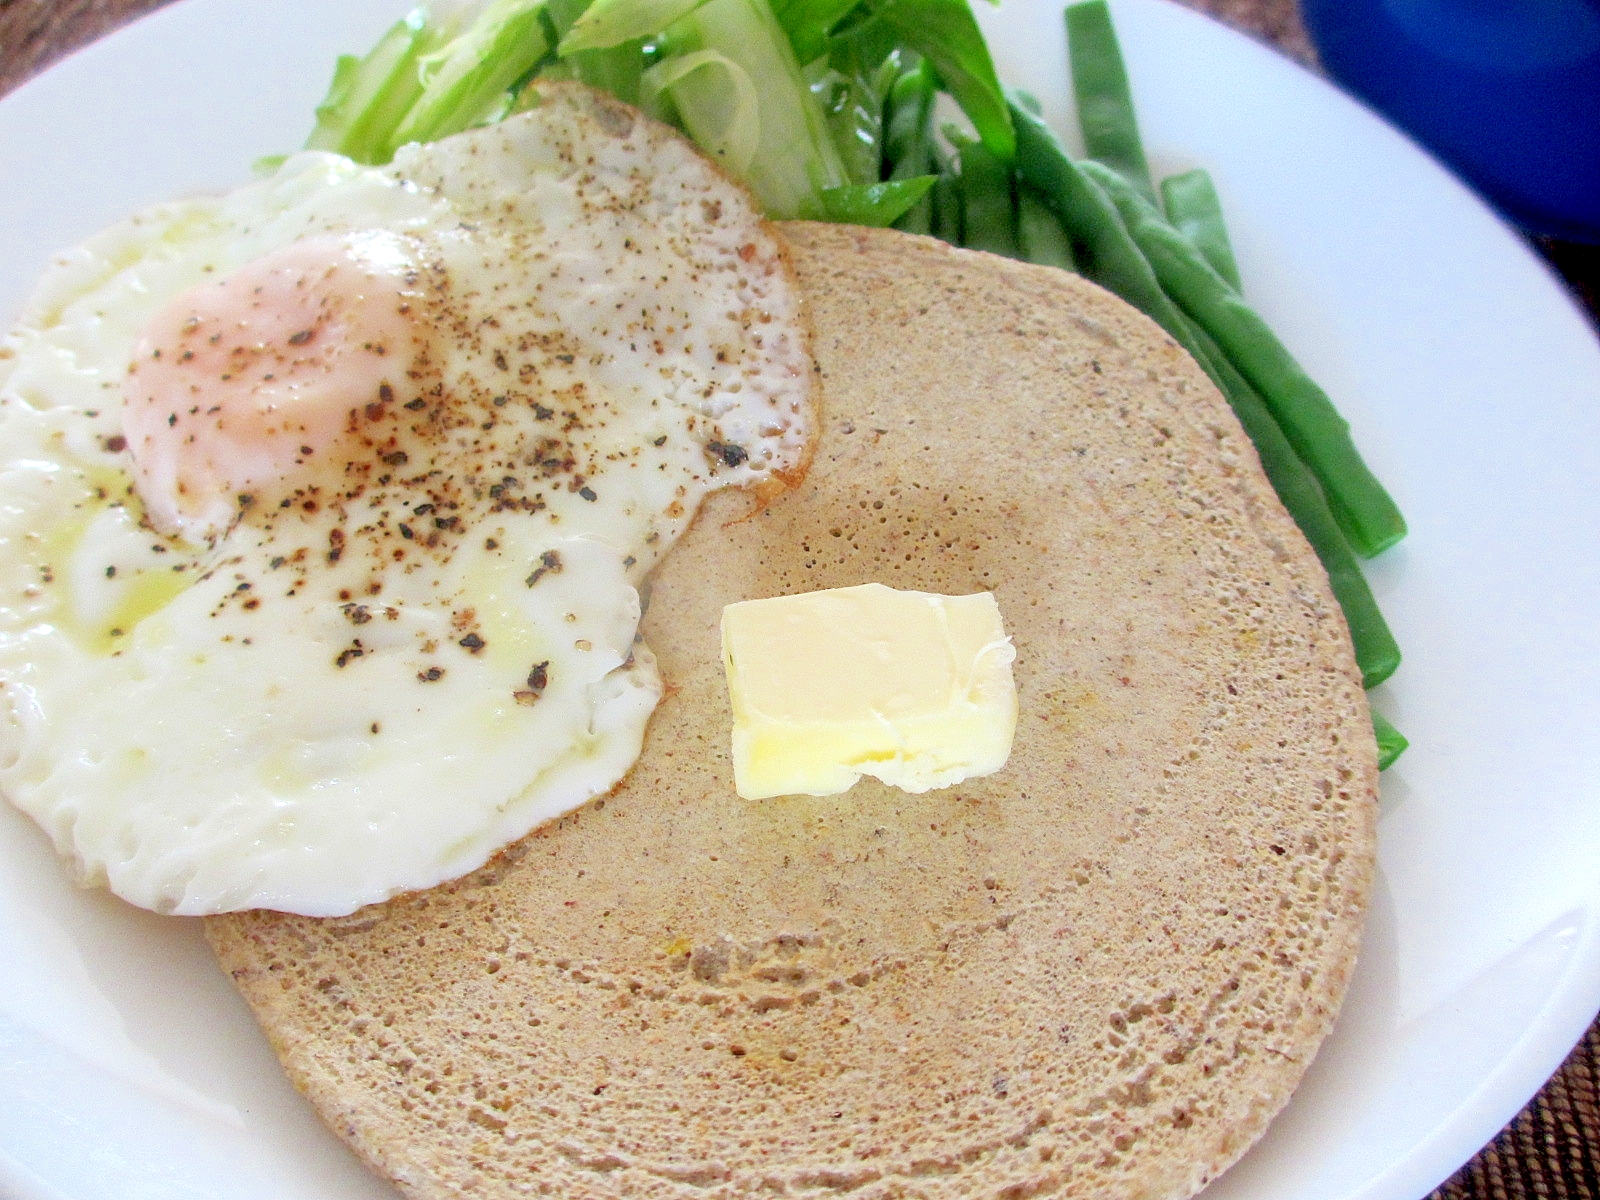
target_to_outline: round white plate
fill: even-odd
[[[1359,970],[1340,1024],[1281,1119],[1207,1200],[1417,1200],[1488,1140],[1554,1070],[1600,1005],[1600,627],[1594,619],[1600,574],[1600,345],[1552,277],[1471,195],[1399,135],[1313,77],[1251,42],[1161,0],[1116,0],[1114,7],[1155,169],[1210,168],[1226,208],[1247,292],[1350,417],[1361,447],[1411,519],[1410,539],[1373,565],[1372,579],[1407,656],[1377,702],[1412,739],[1412,750],[1383,779],[1380,874]],[[0,804],[0,1194],[11,1200],[395,1200],[318,1121],[284,1079],[248,1012],[214,964],[195,922],[146,914],[67,883],[42,833]],[[0,102],[1,222],[0,314],[13,312],[48,256],[149,201],[246,180],[252,159],[299,144],[338,52],[366,49],[406,0],[282,0],[272,6],[185,0],[71,58]],[[1058,0],[1010,0],[1002,11],[981,13],[1007,81],[1035,92],[1059,128],[1071,129]]]

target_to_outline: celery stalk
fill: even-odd
[[[316,108],[316,125],[305,144],[306,148],[336,152],[368,165],[387,162],[391,154],[394,132],[423,91],[418,60],[446,39],[447,32],[431,22],[426,9],[418,7],[389,29],[378,43],[364,58],[344,54],[337,59],[334,77],[324,101]]]
[[[572,22],[557,20],[558,28],[565,26],[558,50],[563,59],[578,51],[607,49],[658,33],[697,8],[704,0],[595,0],[585,5],[578,5],[582,13]]]
[[[407,142],[436,140],[490,119],[506,105],[508,91],[539,64],[552,49],[545,25],[544,0],[493,0],[476,20],[448,43],[421,58],[423,92],[395,133],[390,152]]]
[[[667,58],[707,50],[737,66],[754,86],[760,143],[740,174],[771,218],[824,218],[827,210],[820,193],[850,183],[841,156],[830,138],[821,106],[806,84],[788,39],[765,0],[711,0],[665,30],[663,45]],[[728,73],[697,69],[673,80],[668,91],[684,129],[697,141],[718,136],[728,126]]]
[[[703,49],[670,56],[649,69],[641,80],[646,110],[664,120],[671,117],[664,107],[685,93],[693,98],[694,125],[689,131],[698,146],[735,177],[744,178],[758,151],[760,139],[759,98],[755,84],[743,67],[718,51]]]

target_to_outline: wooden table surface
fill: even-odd
[[[1600,1022],[1598,1018],[1555,1076],[1528,1105],[1489,1145],[1432,1193],[1428,1200],[1600,1200]],[[0,94],[10,90],[63,54],[163,4],[168,0],[0,0]],[[1298,17],[1295,0],[1181,0],[1253,36],[1315,70],[1315,54]],[[1539,240],[1534,247],[1551,262],[1600,329],[1600,247]]]

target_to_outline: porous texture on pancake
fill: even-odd
[[[786,226],[810,309],[823,393],[822,436],[807,482],[751,517],[738,496],[716,496],[654,578],[644,630],[670,685],[634,771],[613,794],[539,830],[472,877],[331,921],[255,912],[210,919],[212,945],[268,1032],[291,1077],[339,1135],[410,1197],[701,1197],[772,1195],[1186,1197],[1240,1155],[1289,1096],[1331,1023],[1351,970],[1373,865],[1376,768],[1366,706],[1342,621],[1316,560],[1275,499],[1227,406],[1189,359],[1149,321],[1083,280],[889,232]],[[871,581],[945,593],[992,589],[1016,643],[1020,715],[1012,761],[997,775],[922,796],[864,781],[844,796],[743,802],[733,792],[717,621],[732,600]]]

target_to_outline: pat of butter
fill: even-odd
[[[732,746],[736,790],[747,800],[790,794],[831,795],[845,791],[865,774],[910,792],[922,792],[998,771],[1009,757],[1018,713],[1011,667],[1015,655],[991,593],[952,597],[867,585],[736,603],[722,611],[722,646],[734,719]]]

